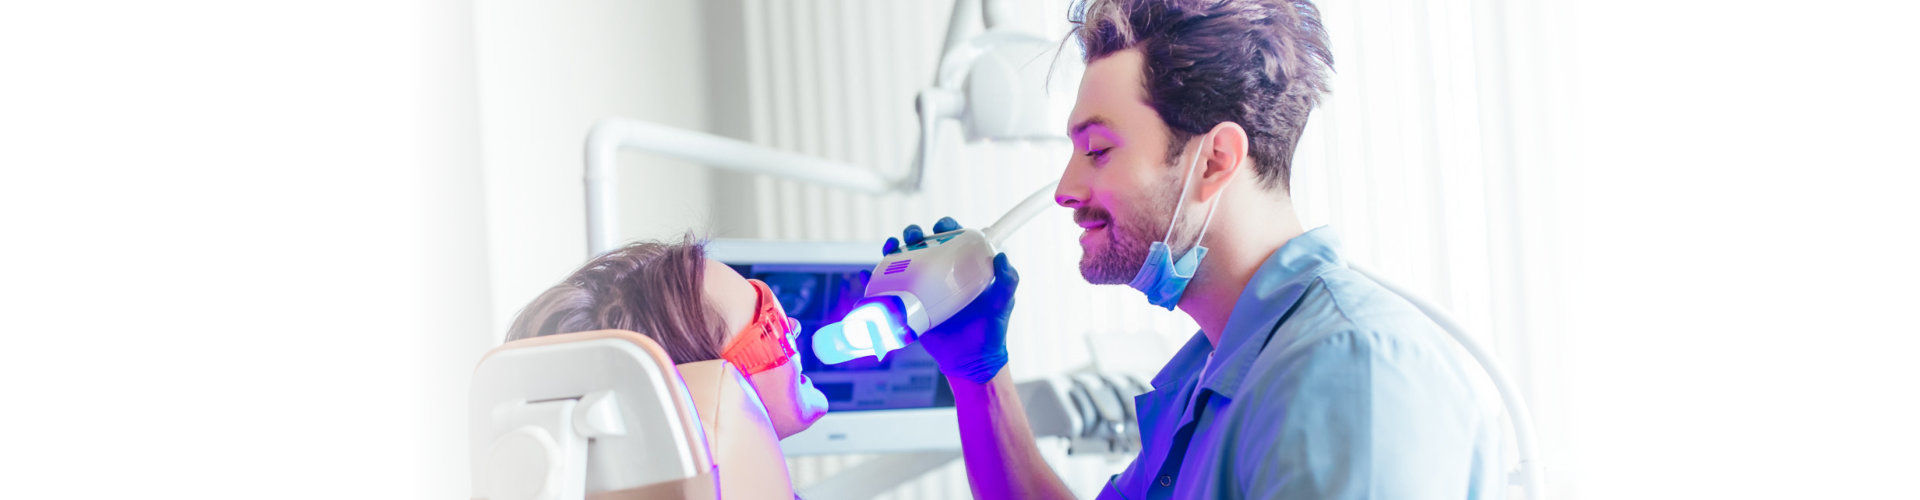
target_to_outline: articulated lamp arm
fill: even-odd
[[[589,135],[586,148],[585,189],[589,258],[614,248],[618,224],[618,198],[614,192],[617,176],[617,155],[622,150],[644,151],[711,166],[779,177],[874,194],[917,191],[923,162],[919,162],[906,179],[891,179],[870,170],[844,163],[779,150],[735,139],[628,118],[606,118],[596,124]]]

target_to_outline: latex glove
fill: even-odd
[[[989,382],[1007,364],[1006,335],[1019,278],[1004,252],[994,256],[995,281],[971,303],[941,324],[922,334],[918,340],[935,360],[944,374],[981,384]],[[919,243],[926,237],[918,225],[910,225],[902,232],[906,247]],[[935,234],[960,229],[961,225],[951,217],[944,217],[932,227]],[[884,244],[883,255],[897,253],[903,245],[900,240],[889,238]]]

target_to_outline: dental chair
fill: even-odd
[[[488,352],[476,367],[470,388],[470,445],[473,500],[561,500],[718,499],[794,499],[778,437],[758,396],[738,370],[722,359],[674,366],[664,351],[649,338],[631,331],[605,330],[538,337],[510,342]]]

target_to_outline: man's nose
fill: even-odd
[[[1056,204],[1069,208],[1079,208],[1087,197],[1086,188],[1084,184],[1084,175],[1071,160],[1069,164],[1064,170],[1055,191],[1054,196]]]

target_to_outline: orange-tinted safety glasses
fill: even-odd
[[[742,329],[723,349],[722,358],[733,364],[745,375],[749,376],[785,365],[796,354],[793,336],[798,333],[798,328],[790,328],[791,322],[774,294],[767,284],[757,279],[749,279],[757,294],[756,313],[751,323]]]

